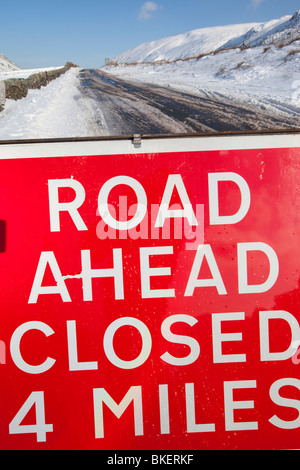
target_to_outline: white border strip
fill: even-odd
[[[222,151],[233,150],[287,148],[300,148],[300,134],[278,134],[274,133],[273,135],[254,135],[198,137],[185,137],[142,139],[142,144],[140,148],[135,148],[133,144],[130,140],[111,140],[63,142],[48,142],[0,144],[0,159],[19,159],[36,158],[89,156],[122,155],[167,153],[203,151]]]

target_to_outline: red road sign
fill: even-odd
[[[2,221],[0,265],[1,292],[0,357],[0,448],[7,449],[288,449],[300,447],[300,365],[299,291],[300,269],[299,235],[300,231],[300,134],[289,134],[147,139],[136,149],[129,140],[122,140],[4,144],[0,146],[0,217]]]

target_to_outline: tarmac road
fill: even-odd
[[[275,116],[262,109],[253,108],[248,104],[243,105],[227,100],[209,99],[180,92],[170,88],[139,83],[120,79],[96,69],[83,69],[80,73],[80,90],[83,95],[93,100],[100,112],[101,118],[98,123],[100,130],[105,125],[107,135],[155,134],[209,132],[278,129],[296,127],[291,116],[290,122],[283,122]]]

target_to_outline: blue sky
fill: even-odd
[[[242,23],[265,21],[293,13],[300,8],[300,0],[155,0],[151,1],[139,0],[16,0],[2,2],[1,9],[0,42],[0,52],[22,68],[32,68],[62,65],[69,60],[83,67],[99,67],[103,65],[105,57],[112,58],[128,49],[149,41],[204,27]]]

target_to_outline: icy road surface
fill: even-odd
[[[283,99],[274,101],[273,95],[262,87],[257,87],[254,96],[252,88],[249,95],[235,83],[230,84],[229,94],[222,87],[222,83],[214,83],[212,87],[204,88],[199,92],[201,80],[193,81],[190,87],[187,77],[183,77],[180,83],[188,88],[176,90],[173,82],[172,87],[155,83],[147,84],[141,80],[153,79],[153,75],[137,73],[134,78],[128,77],[120,77],[97,70],[86,70],[74,68],[39,90],[29,90],[27,97],[18,101],[6,100],[4,111],[0,112],[0,140],[11,140],[45,138],[85,137],[142,134],[165,133],[179,133],[257,129],[284,128],[299,128],[300,118],[299,107],[292,103],[288,96]],[[164,81],[168,84],[168,76],[163,74]],[[162,79],[161,73],[158,78]]]
[[[104,127],[109,135],[154,134],[246,130],[263,129],[296,128],[295,120],[292,116],[283,123],[277,114],[254,106],[249,103],[242,104],[217,95],[206,98],[174,90],[168,87],[139,83],[118,78],[97,69],[83,69],[80,73],[80,90],[85,97],[95,101],[100,112],[98,118],[99,133],[103,134]]]

